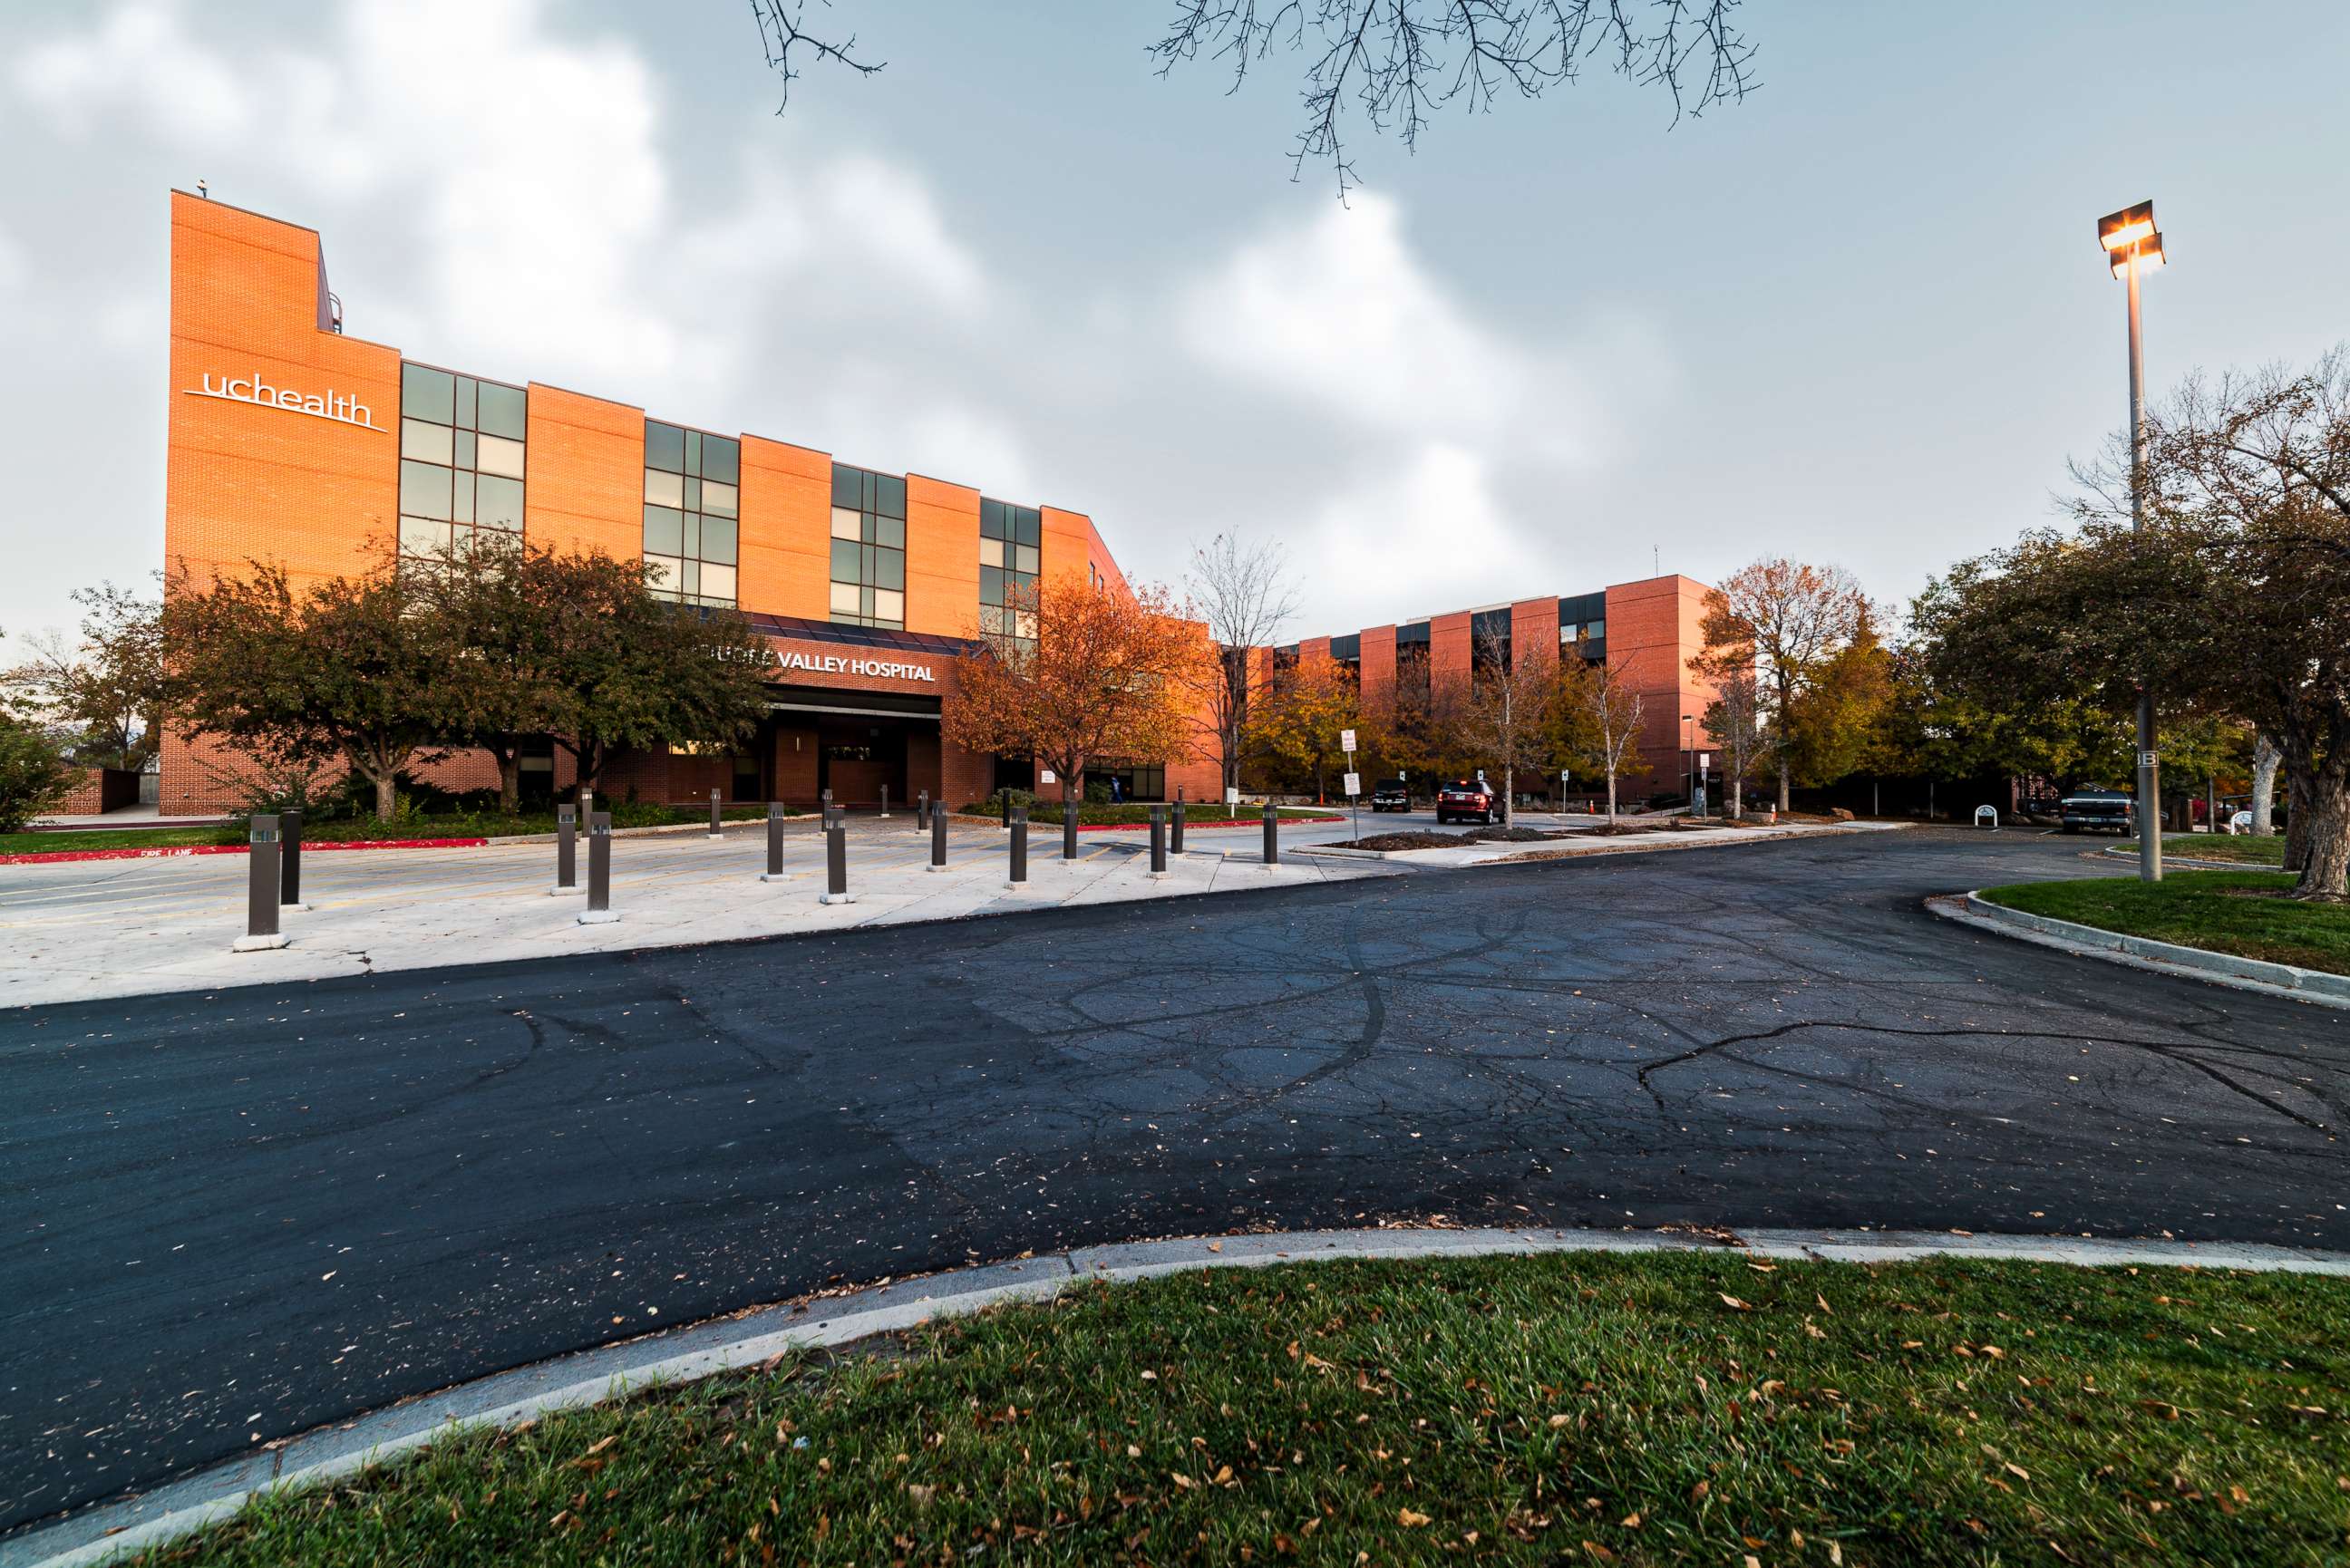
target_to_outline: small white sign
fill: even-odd
[[[1051,784],[1056,783],[1056,776],[1053,770],[1046,768],[1039,769],[1039,784]]]
[[[1700,771],[1710,770],[1711,753],[1700,753],[1699,758]]]
[[[1361,794],[1359,774],[1353,772],[1348,772],[1344,774],[1344,793],[1351,797]]]
[[[1352,727],[1341,731],[1340,742],[1342,751],[1350,755],[1357,751],[1357,732]]]
[[[1227,787],[1224,793],[1225,804],[1229,806],[1237,806],[1240,802],[1240,793],[1236,787]]]

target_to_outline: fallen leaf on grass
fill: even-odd
[[[1415,1511],[1407,1507],[1399,1510],[1399,1523],[1404,1527],[1414,1528],[1424,1526],[1431,1521],[1431,1516]]]
[[[1718,1292],[1721,1300],[1725,1305],[1732,1310],[1744,1312],[1752,1310],[1749,1303],[1734,1296]]]

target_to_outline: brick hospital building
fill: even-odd
[[[723,753],[622,753],[606,767],[605,792],[650,800],[815,801],[822,789],[851,805],[923,790],[955,804],[1036,780],[1031,763],[972,753],[944,741],[940,721],[955,701],[954,660],[978,634],[1004,628],[1018,590],[1047,573],[1121,587],[1125,576],[1087,515],[943,479],[851,465],[814,448],[741,431],[698,429],[625,401],[423,360],[345,333],[317,232],[176,192],[171,198],[170,382],[164,551],[166,570],[197,585],[265,562],[281,566],[297,585],[377,567],[387,546],[421,557],[488,533],[643,562],[655,590],[683,604],[740,611],[767,640],[768,716],[753,737]],[[1702,713],[1703,694],[1688,678],[1702,585],[1672,576],[1567,598],[1545,597],[1375,628],[1274,650],[1274,661],[1311,647],[1357,669],[1367,705],[1406,684],[1469,671],[1473,646],[1496,629],[1519,648],[1553,642],[1625,670],[1648,700],[1641,751],[1655,788],[1677,779],[1681,713]],[[239,800],[234,753],[166,731],[159,794],[165,813],[224,810]],[[1090,771],[1095,781],[1118,774],[1129,799],[1214,798],[1219,769],[1204,751],[1197,759]],[[543,741],[521,757],[525,798],[542,802],[574,783],[569,756]],[[477,752],[434,764],[424,776],[451,790],[494,786],[493,760]]]
[[[815,801],[825,787],[847,805],[925,791],[958,804],[1035,777],[1030,763],[968,753],[942,739],[940,715],[955,701],[953,660],[975,633],[1003,626],[1016,590],[1048,572],[1122,586],[1121,570],[1087,515],[938,478],[853,466],[816,449],[745,432],[695,429],[638,406],[534,381],[499,379],[344,334],[317,232],[180,192],[172,193],[165,566],[196,584],[275,562],[299,584],[370,569],[386,542],[420,556],[488,531],[527,537],[535,545],[642,558],[656,590],[687,604],[741,610],[772,649],[768,716],[754,738],[723,754],[623,753],[604,773],[605,792],[654,800]],[[236,801],[232,755],[166,732],[160,795],[165,812],[224,809]],[[1216,794],[1212,763],[1109,769],[1136,798]],[[572,782],[569,757],[546,742],[523,757],[525,794],[542,800]],[[452,790],[495,785],[492,759],[479,753],[435,765],[426,776]]]

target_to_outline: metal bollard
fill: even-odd
[[[579,791],[577,809],[578,821],[583,829],[591,824],[594,808],[595,791],[591,788],[583,786]]]
[[[766,821],[766,865],[760,879],[764,882],[786,880],[783,868],[784,850],[784,826],[788,807],[781,803],[770,803]]]
[[[837,822],[827,831],[827,890],[819,898],[826,905],[854,903],[856,896],[847,889],[845,827]]]
[[[928,790],[919,791],[916,821],[918,830],[928,829],[931,819],[931,808]]]
[[[1009,875],[1006,886],[1007,890],[1022,890],[1027,882],[1027,843],[1028,821],[1025,806],[1014,806],[1009,821]]]
[[[879,791],[879,810],[878,815],[880,819],[887,819],[890,815],[889,808],[889,791],[887,785],[882,784]]]
[[[588,875],[586,909],[577,918],[580,924],[617,923],[619,917],[610,908],[610,813],[596,812],[588,817]]]
[[[947,814],[941,805],[930,813],[931,844],[931,857],[928,870],[934,873],[947,870]]]
[[[248,923],[247,934],[233,942],[233,950],[243,952],[275,950],[287,946],[287,939],[279,932],[280,854],[279,818],[273,815],[256,815],[250,818]]]
[[[311,907],[302,900],[300,890],[300,856],[303,813],[297,806],[280,814],[280,882],[279,903],[281,909],[307,910]]]
[[[1149,807],[1149,833],[1150,877],[1162,879],[1169,876],[1167,852],[1167,810],[1163,805],[1154,804]]]
[[[713,787],[710,795],[710,837],[714,839],[722,836],[722,822],[721,792]]]
[[[582,890],[577,882],[577,809],[570,805],[557,806],[556,867],[556,884],[549,889],[549,896],[557,897],[577,896]]]
[[[1186,805],[1179,789],[1179,795],[1172,808],[1170,846],[1172,853],[1179,855],[1184,853],[1184,843]]]
[[[1278,841],[1278,821],[1276,809],[1269,798],[1263,808],[1263,862],[1269,867],[1276,866],[1279,860]]]

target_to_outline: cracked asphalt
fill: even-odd
[[[0,1015],[7,1096],[0,1109],[0,1526],[51,1515],[410,1395],[550,1355],[816,1289],[1055,1247],[1191,1231],[1451,1216],[1466,1222],[1918,1227],[2350,1245],[2343,1145],[2350,1014],[2083,961],[1934,920],[1923,896],[2037,876],[2102,874],[2070,840],[1929,831],[1558,862],[827,935],[44,1007]]]

